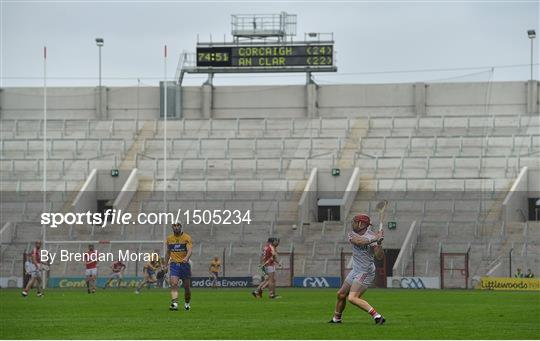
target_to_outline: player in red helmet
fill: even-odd
[[[385,320],[369,303],[361,298],[364,293],[374,280],[375,274],[375,270],[374,257],[381,260],[384,255],[382,247],[383,231],[375,233],[368,229],[372,222],[367,214],[357,214],[351,222],[352,230],[348,235],[348,240],[352,245],[353,268],[347,276],[342,286],[337,293],[337,301],[334,315],[329,323],[341,323],[342,319],[342,315],[347,301],[367,312],[372,316],[376,324],[383,324]]]

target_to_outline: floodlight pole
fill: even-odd
[[[137,78],[137,102],[136,121],[136,132],[138,135],[139,129],[139,118],[140,100],[140,78]]]
[[[533,75],[533,53],[534,49],[533,48],[534,44],[533,41],[536,37],[536,33],[534,29],[532,29],[527,31],[528,38],[530,39],[531,43],[530,53],[531,57],[530,68],[530,79],[532,82],[534,78]]]
[[[102,64],[101,49],[104,44],[104,39],[102,38],[96,38],[95,40],[96,44],[98,47],[98,58],[99,62],[98,81],[99,100],[98,98],[99,106],[98,113],[100,118],[101,118],[102,112]]]
[[[101,47],[103,46],[99,45],[98,44],[99,58],[99,83],[98,87],[99,91],[99,111],[98,111],[101,118],[102,112],[102,66]]]
[[[530,38],[531,43],[530,56],[531,54],[530,71],[530,76],[531,82],[534,78],[533,77],[533,50],[534,52],[533,45],[534,37]]]

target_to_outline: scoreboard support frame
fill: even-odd
[[[189,73],[198,74],[208,74],[208,78],[202,85],[206,101],[202,108],[202,118],[212,118],[213,77],[218,73],[228,74],[239,73],[296,73],[300,72],[306,74],[306,96],[308,100],[306,104],[306,113],[309,118],[317,117],[317,86],[311,75],[315,72],[337,72],[334,44],[333,40],[304,41],[280,43],[263,41],[263,42],[201,43],[197,42],[197,48],[206,49],[204,53],[215,53],[205,59],[206,64],[215,64],[208,66],[197,66],[197,53],[192,60],[187,53],[183,53],[180,58],[177,70],[178,87],[177,92],[176,115],[178,119],[183,118],[182,101],[182,84],[185,74]],[[288,56],[283,58],[287,64],[289,60],[295,65],[259,66],[234,66],[231,58],[239,58],[240,47],[259,49],[266,52],[267,47],[274,55],[279,47],[292,48],[287,50]],[[317,57],[324,58],[327,65],[307,65],[308,59]],[[225,66],[219,66],[220,61],[222,61],[226,52],[229,65]],[[257,57],[265,58],[270,56],[257,55]]]

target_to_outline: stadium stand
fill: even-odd
[[[254,223],[237,226],[210,223],[186,228],[195,241],[193,261],[195,274],[205,276],[208,260],[213,256],[225,256],[227,276],[255,275],[263,240],[275,234],[282,239],[281,252],[294,252],[295,275],[340,275],[341,252],[348,249],[345,237],[352,214],[364,212],[376,217],[375,204],[381,196],[390,201],[386,220],[399,222],[399,229],[387,231],[387,248],[401,249],[410,225],[415,221],[414,258],[400,263],[399,275],[439,276],[441,252],[460,252],[469,254],[470,278],[484,275],[510,251],[514,249],[514,261],[540,271],[539,222],[504,222],[502,202],[523,168],[540,169],[540,122],[538,114],[520,112],[488,114],[482,111],[469,113],[446,111],[444,115],[411,116],[375,111],[367,116],[355,113],[340,117],[302,118],[294,117],[260,118],[178,119],[167,122],[167,161],[163,156],[164,121],[156,119],[88,119],[54,118],[47,121],[47,211],[65,213],[93,169],[138,170],[139,188],[127,210],[133,213],[163,211],[164,168],[166,163],[168,197],[166,210],[206,208],[251,209]],[[16,276],[22,273],[22,254],[43,234],[38,218],[43,209],[41,198],[43,166],[43,120],[28,115],[20,119],[2,116],[0,175],[2,192],[12,198],[1,202],[1,276]],[[355,169],[361,170],[360,187],[349,214],[340,222],[328,221],[306,223],[298,220],[298,204],[312,169]],[[82,251],[86,246],[82,241],[100,241],[99,251],[113,251],[123,247],[141,251],[162,250],[163,227],[157,224],[135,225],[113,224],[107,227],[66,225],[47,229],[48,247]],[[51,276],[81,275],[82,264],[67,263],[51,269]],[[140,274],[141,264],[132,264],[126,269],[129,275]]]

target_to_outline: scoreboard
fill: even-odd
[[[298,45],[282,44],[268,45],[245,45],[223,46],[198,46],[196,53],[196,66],[204,68],[243,69],[268,69],[273,70],[291,68],[328,69],[324,71],[335,71],[334,62],[334,48],[333,44],[304,44]]]

